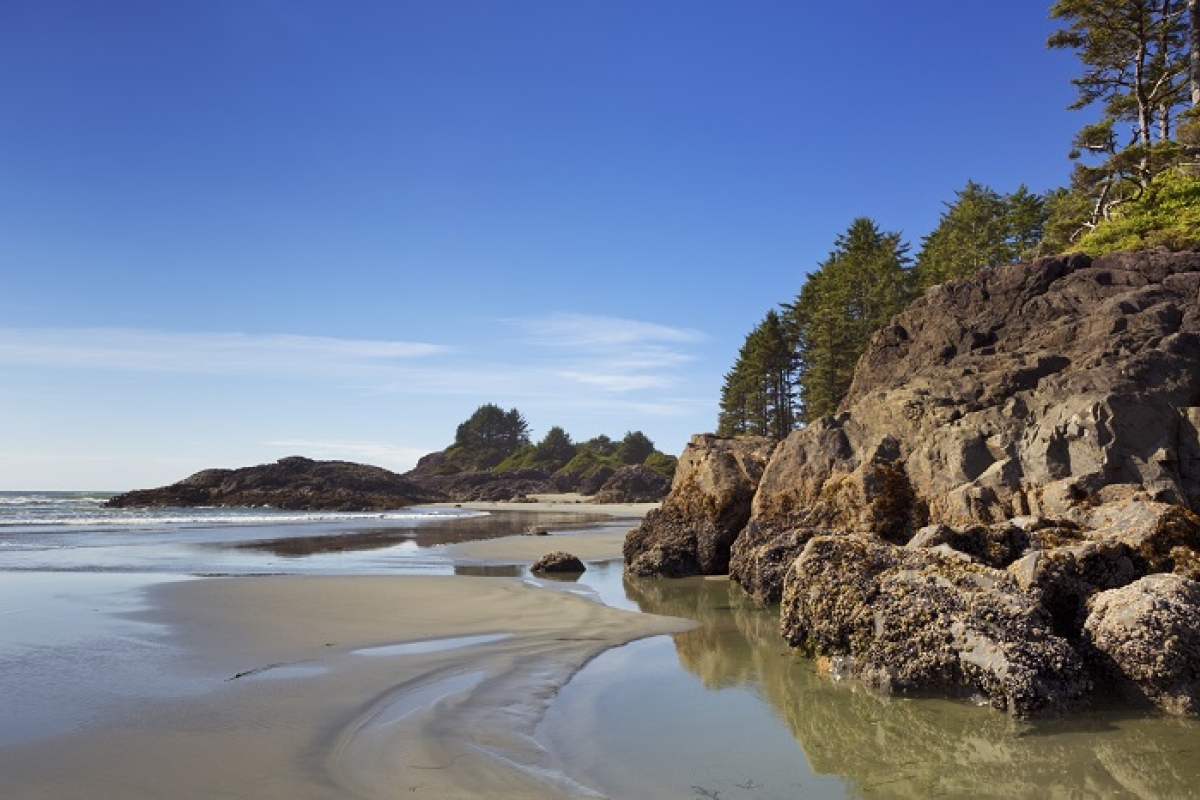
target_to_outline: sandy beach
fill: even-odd
[[[303,797],[595,797],[560,772],[534,732],[556,693],[580,667],[605,649],[639,638],[686,629],[690,622],[614,609],[575,594],[513,578],[386,576],[278,576],[194,579],[151,585],[140,619],[163,627],[171,671],[188,679],[186,695],[131,698],[108,706],[78,730],[0,750],[0,796],[21,798]],[[520,536],[450,546],[454,558],[528,563],[570,538],[573,551],[586,560],[620,557],[621,533]],[[522,504],[521,511],[562,510],[573,503]],[[641,508],[620,508],[620,516],[639,516]],[[580,503],[580,512],[596,513],[597,507]]]

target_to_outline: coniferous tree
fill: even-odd
[[[1046,200],[1033,194],[1023,184],[1011,195],[1000,195],[989,187],[969,181],[965,187],[957,192],[955,202],[948,203],[936,229],[923,239],[921,252],[917,256],[916,277],[921,289],[953,279],[967,277],[982,269],[1009,263],[1034,254],[1043,237],[1046,221]]]
[[[830,255],[806,281],[794,303],[784,306],[790,338],[794,343],[794,367],[799,375],[798,420],[806,423],[835,411],[849,388],[857,360],[866,348],[871,335],[902,309],[910,295],[910,282],[908,248],[899,233],[882,231],[870,218],[859,218],[837,239]]]
[[[1081,76],[1072,80],[1079,93],[1071,108],[1081,109],[1099,102],[1103,111],[1102,120],[1084,127],[1077,136],[1070,157],[1077,160],[1088,154],[1098,163],[1091,165],[1078,160],[1072,178],[1072,188],[1093,200],[1085,227],[1092,228],[1121,205],[1138,199],[1156,174],[1178,163],[1184,155],[1173,139],[1177,119],[1187,101],[1189,85],[1190,32],[1195,3],[1188,0],[1057,0],[1051,8],[1051,16],[1068,24],[1049,38],[1049,47],[1074,50],[1085,68]],[[1118,126],[1127,126],[1129,138]]]
[[[1189,77],[1191,105],[1193,110],[1200,109],[1200,0],[1188,0],[1189,34]]]
[[[1027,259],[1042,253],[1041,243],[1045,235],[1045,228],[1048,217],[1046,197],[1032,193],[1022,183],[1016,191],[1005,197],[1005,221],[1006,235],[1009,248],[1006,259],[1010,262]]]
[[[459,425],[456,431],[454,447],[459,455],[473,468],[488,469],[498,464],[521,447],[530,444],[529,426],[518,410],[514,408],[506,412],[497,405],[489,403],[479,407],[470,418]]]
[[[655,451],[654,443],[642,431],[631,431],[626,433],[617,449],[616,456],[623,464],[632,465],[643,463],[647,457]]]
[[[794,387],[794,347],[784,323],[778,312],[772,309],[760,323],[748,334],[733,368],[725,377],[721,395],[718,432],[725,435],[751,434],[783,439],[795,426]]]
[[[535,446],[533,462],[537,466],[552,470],[557,470],[566,464],[575,456],[577,448],[565,430],[559,426],[553,426],[546,434],[540,442]]]

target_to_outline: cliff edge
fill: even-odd
[[[779,443],[700,436],[689,444],[661,513],[651,515],[626,540],[627,569],[635,576],[728,573],[761,603],[780,603],[782,635],[793,645],[840,662],[851,675],[882,690],[976,694],[1018,716],[1077,707],[1100,687],[1116,687],[1170,712],[1200,713],[1200,648],[1196,646],[1200,590],[1200,361],[1200,253],[1159,250],[1091,257],[1075,254],[1007,266],[932,288],[873,337],[838,414],[819,420]]]

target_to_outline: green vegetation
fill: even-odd
[[[1070,185],[1035,195],[1023,183],[1008,195],[969,180],[946,206],[936,228],[922,239],[915,261],[908,257],[909,247],[898,232],[885,232],[870,218],[858,218],[836,239],[829,257],[808,274],[795,300],[768,311],[747,337],[722,385],[717,430],[724,435],[751,434],[782,439],[792,430],[836,411],[849,388],[854,369],[871,336],[916,295],[937,284],[1037,256],[1081,250],[1092,255],[1157,246],[1179,249],[1200,248],[1200,13],[1197,0],[1056,0],[1049,14],[1065,26],[1050,37],[1047,46],[1073,51],[1081,64],[1074,109],[1099,108],[1100,119],[1081,128],[1068,155],[1075,163]]]
[[[607,475],[624,465],[643,465],[668,477],[673,475],[678,458],[657,451],[652,441],[641,431],[627,432],[619,442],[602,435],[583,443],[575,443],[564,429],[558,426],[550,428],[540,442],[532,443],[527,422],[516,408],[506,411],[493,404],[485,404],[477,409],[470,418],[458,426],[455,442],[444,451],[446,457],[437,469],[443,474],[478,471],[488,471],[501,474],[533,470],[548,476],[559,474],[572,476],[575,480],[594,476],[605,470]]]
[[[1100,223],[1078,241],[1076,249],[1095,255],[1121,250],[1133,250],[1162,245],[1175,250],[1200,248],[1200,175],[1173,171],[1157,176],[1140,198],[1122,207],[1110,219]]]
[[[969,181],[965,187],[956,193],[955,202],[945,204],[947,208],[934,231],[924,238],[916,266],[918,287],[922,289],[956,278],[967,277],[982,269],[1009,263],[1034,254],[1042,238],[1046,220],[1046,199],[1032,193],[1023,185],[1011,194],[1001,195],[986,186]]]
[[[849,387],[855,364],[865,348],[870,335],[904,307],[910,295],[908,246],[897,232],[883,232],[871,219],[859,218],[836,240],[834,249],[803,286],[794,303],[784,306],[786,328],[791,334],[798,371],[796,383],[798,391],[796,420],[805,423],[833,412]],[[775,430],[770,432],[777,437],[787,431]]]
[[[1178,168],[1189,159],[1188,147],[1177,136],[1189,103],[1196,105],[1197,77],[1189,66],[1195,44],[1190,34],[1196,23],[1195,4],[1182,0],[1057,0],[1050,9],[1050,16],[1067,24],[1048,39],[1049,47],[1072,50],[1083,66],[1082,75],[1072,80],[1078,92],[1072,109],[1100,106],[1101,118],[1079,130],[1069,157],[1076,161],[1071,189],[1092,202],[1081,224],[1086,231],[1113,217],[1115,210],[1143,198],[1157,175]]]
[[[479,407],[470,418],[459,425],[456,431],[455,442],[447,451],[447,463],[453,463],[457,471],[474,470],[487,470],[497,466],[521,448],[530,444],[528,423],[515,408],[507,412],[493,404],[486,404]]]

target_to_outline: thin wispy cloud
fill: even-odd
[[[542,349],[557,378],[572,384],[611,393],[621,393],[668,389],[678,384],[684,367],[696,358],[687,348],[705,340],[706,336],[699,331],[613,317],[561,313],[538,318],[505,320],[524,333],[529,343]]]
[[[532,340],[546,345],[569,348],[580,347],[599,350],[630,346],[644,346],[655,343],[692,344],[703,341],[706,337],[703,333],[691,329],[675,328],[658,324],[613,317],[564,313],[558,313],[542,317],[504,320],[510,324],[526,332]]]
[[[663,399],[684,394],[695,352],[707,337],[698,331],[621,318],[561,313],[538,317],[501,320],[493,335],[455,345],[420,342],[221,332],[178,332],[116,328],[68,329],[0,329],[0,365],[78,370],[240,376],[339,377],[342,386],[361,394],[411,394],[427,397],[468,395],[482,400],[616,408],[635,401],[663,411],[680,405]]]
[[[427,343],[377,340],[365,340],[279,334],[260,335],[218,332],[175,332],[127,329],[0,329],[0,363],[55,367],[185,373],[252,373],[331,374],[383,367],[449,352],[449,347]]]

